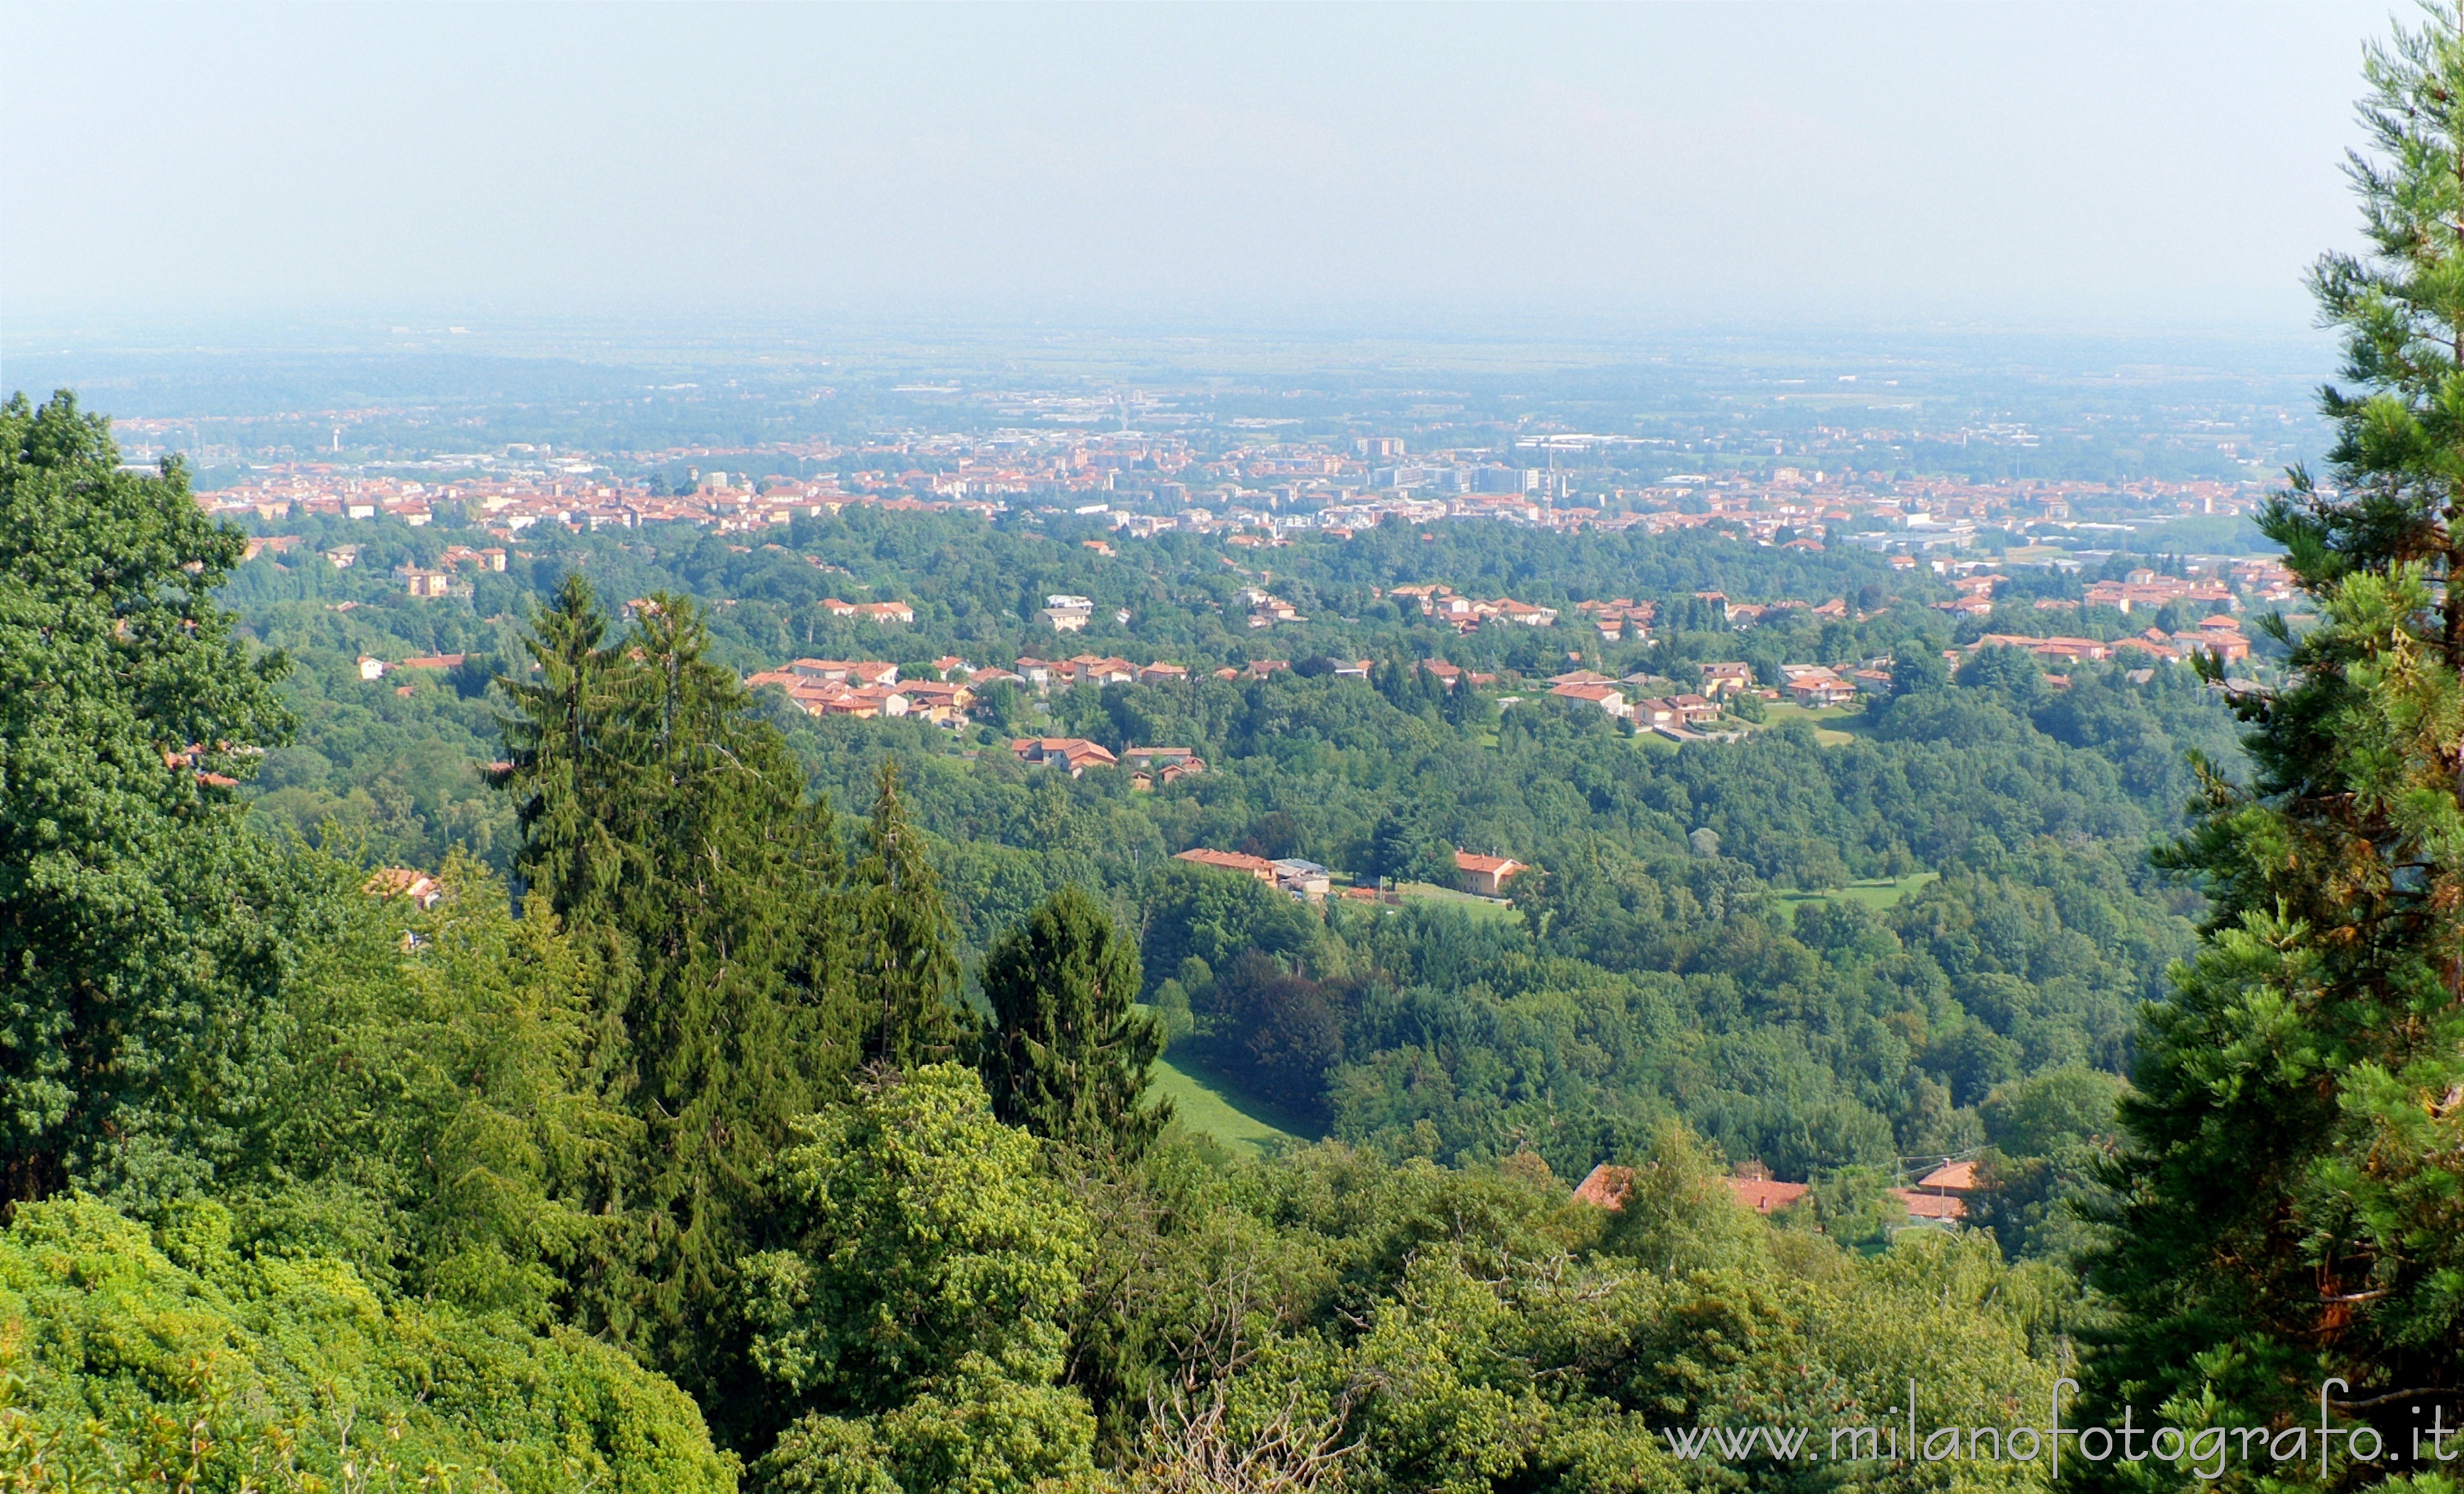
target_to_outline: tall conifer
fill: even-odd
[[[611,1329],[654,1345],[698,1340],[752,1228],[759,1175],[794,1117],[836,1097],[855,1064],[861,1018],[849,993],[841,859],[825,805],[805,801],[803,770],[733,673],[707,660],[708,631],[691,599],[654,595],[622,646],[600,647],[605,625],[585,586],[570,582],[536,625],[539,682],[508,684],[517,711],[506,727],[514,754],[505,780],[520,800],[527,837],[519,864],[583,938],[595,933],[617,947],[605,1004],[620,1020],[624,1086],[644,1130],[642,1151],[610,1181],[604,1206],[631,1221],[624,1259],[603,1263],[590,1288],[598,1314]]]
[[[1133,1006],[1142,982],[1138,954],[1103,906],[1075,885],[1064,888],[997,943],[985,959],[982,980],[993,1012],[979,1062],[997,1116],[1045,1137],[1133,1157],[1142,1153],[1171,1115],[1170,1101],[1141,1109],[1153,1066],[1162,1047],[1161,1024]]]
[[[2346,387],[2323,390],[2321,406],[2338,430],[2328,488],[2300,472],[2261,520],[2322,616],[2297,640],[2277,618],[2268,629],[2292,649],[2281,689],[2235,692],[2256,773],[2246,786],[2206,771],[2203,811],[2191,835],[2163,859],[2202,878],[2215,902],[2200,953],[2143,1032],[2115,1240],[2092,1273],[2123,1310],[2087,1366],[2100,1419],[2133,1401],[2148,1420],[2282,1426],[2316,1420],[2321,1386],[2338,1414],[2372,1423],[2394,1450],[2438,1408],[2453,1428],[2464,1397],[2464,48],[2453,15],[2429,11],[2424,26],[2368,53],[2362,115],[2376,153],[2350,161],[2370,252],[2322,258],[2312,279],[2325,320],[2343,330]],[[2372,1477],[2339,1445],[2324,1481],[2341,1484]],[[2321,1480],[2316,1447],[2305,1463],[2277,1464],[2277,1479]]]
[[[922,835],[910,821],[899,789],[899,773],[894,759],[881,768],[873,810],[864,833],[866,853],[853,874],[854,980],[870,1014],[864,1048],[868,1062],[907,1068],[950,1057],[957,1041],[957,933],[937,878],[926,857]]]

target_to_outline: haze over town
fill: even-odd
[[[2310,319],[2298,276],[2318,252],[2351,235],[2336,165],[2350,141],[2350,79],[2385,4],[1447,7],[760,8],[13,6],[0,63],[0,118],[22,142],[20,200],[44,205],[0,223],[9,357],[39,327],[134,336],[206,323],[343,316],[479,324],[726,315],[771,326],[864,316],[1092,327],[1158,319],[1177,329],[1559,331],[1668,322],[1903,329],[1940,318],[1997,327],[2296,330]]]

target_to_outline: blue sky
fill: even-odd
[[[891,7],[43,6],[18,0],[0,55],[0,105],[15,178],[0,226],[0,337],[16,328],[188,316],[693,318],[695,314],[1071,317],[1119,313],[1196,322],[1334,314],[1508,324],[1523,317],[1886,327],[1931,322],[2107,329],[2299,329],[2309,321],[2299,275],[2321,249],[2349,242],[2354,215],[2340,174],[2364,40],[2388,28],[2387,5],[1884,5]]]

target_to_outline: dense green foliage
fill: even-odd
[[[251,857],[230,779],[245,755],[279,739],[288,722],[273,685],[283,670],[278,654],[251,660],[210,595],[242,553],[241,537],[202,517],[176,464],[153,477],[120,472],[107,422],[63,397],[35,409],[20,395],[0,407],[0,977],[10,995],[0,1012],[0,1197],[33,1199],[69,1185],[157,1197],[197,1186],[232,1144],[243,1096],[207,1107],[193,1101],[279,1022],[283,953],[266,915],[285,895],[278,871]]]
[[[427,1488],[444,1484],[550,1492],[593,1487],[654,1494],[735,1488],[734,1461],[712,1450],[698,1408],[672,1385],[605,1344],[561,1326],[537,1332],[503,1318],[380,1292],[343,1260],[235,1249],[231,1216],[211,1201],[177,1208],[152,1232],[97,1201],[66,1199],[20,1206],[0,1240],[0,1351],[16,1402],[0,1411],[0,1474],[11,1488]]]

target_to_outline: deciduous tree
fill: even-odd
[[[243,829],[233,783],[290,725],[274,685],[286,667],[280,654],[252,655],[211,595],[244,552],[243,535],[202,515],[176,458],[152,474],[122,471],[106,417],[82,411],[65,390],[37,408],[19,394],[0,407],[0,1198],[33,1200],[72,1186],[160,1198],[202,1188],[236,1142],[264,1051],[284,1027],[278,996],[284,958],[266,915],[280,896],[279,877]]]

